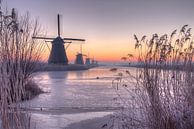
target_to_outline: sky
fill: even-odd
[[[88,54],[89,52],[89,56],[96,59],[100,61],[120,61],[121,57],[125,56],[129,53],[134,53],[134,42],[133,35],[136,34],[140,37],[144,35],[150,36],[154,33],[163,34],[169,34],[176,29],[180,29],[183,25],[188,24],[192,28],[194,28],[194,0],[3,0],[4,4],[9,8],[16,8],[20,14],[25,14],[28,10],[33,18],[38,18],[41,25],[44,31],[49,36],[55,37],[57,34],[57,15],[58,13],[62,15],[62,37],[81,38],[87,39],[83,47],[83,53]],[[72,44],[67,50],[67,55],[70,60],[74,60],[77,52],[79,52],[80,44]],[[47,59],[50,51],[46,51],[44,55]]]

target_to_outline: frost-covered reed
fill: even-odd
[[[0,6],[0,118],[3,129],[29,129],[29,121],[30,117],[24,112],[21,111],[19,106],[17,103],[23,99],[25,99],[26,93],[26,87],[30,80],[31,82],[31,76],[36,66],[38,60],[39,60],[42,49],[42,45],[35,42],[31,37],[37,34],[40,29],[37,21],[32,21],[30,18],[29,13],[27,13],[23,16],[19,16],[13,8],[11,12],[7,11],[9,10],[3,11],[2,6]]]
[[[193,65],[194,57],[194,45],[193,38],[191,32],[191,28],[188,28],[188,25],[186,25],[181,28],[179,32],[177,30],[173,31],[171,35],[165,34],[161,36],[155,33],[149,41],[144,35],[140,40],[135,34],[134,37],[136,42],[135,47],[138,52],[138,60],[141,64],[141,68],[136,68],[136,74],[133,74],[127,71],[122,75],[128,78],[123,78],[122,84],[120,88],[122,88],[128,92],[130,99],[125,100],[123,104],[125,108],[122,112],[119,113],[119,117],[117,117],[119,122],[119,127],[123,129],[194,129],[194,63]]]

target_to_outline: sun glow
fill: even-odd
[[[90,42],[86,40],[87,41],[86,43],[82,45],[82,53],[87,57],[100,61],[121,61],[121,58],[128,55],[129,54],[134,54],[135,52],[134,48],[134,44],[127,41],[118,41],[122,45],[118,45],[115,41],[115,43],[107,42],[103,42],[103,43],[97,40],[97,41]],[[69,61],[74,61],[77,53],[81,52],[80,48],[80,44],[74,44],[72,43],[66,50],[66,51]],[[45,43],[44,47],[45,46],[44,50],[41,55],[42,62],[43,61],[47,61],[49,57],[51,46],[50,42],[47,47]],[[43,42],[44,44],[44,41]],[[101,43],[98,43],[99,42]]]

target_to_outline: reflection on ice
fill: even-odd
[[[42,94],[34,98],[33,100],[24,102],[24,106],[29,105],[33,107],[46,107],[50,108],[63,107],[81,107],[89,107],[87,106],[94,107],[105,107],[112,106],[113,102],[112,98],[115,96],[115,93],[111,86],[111,83],[114,77],[112,72],[109,71],[109,69],[100,68],[96,68],[94,69],[83,71],[79,71],[57,72],[44,72],[36,73],[35,77],[34,77],[36,81],[42,89],[49,93]],[[100,77],[97,80],[96,77]]]

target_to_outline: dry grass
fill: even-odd
[[[42,49],[42,45],[35,42],[31,37],[37,34],[39,30],[39,26],[37,21],[30,20],[29,12],[28,14],[19,17],[13,8],[11,12],[7,11],[2,11],[1,6],[0,7],[0,12],[1,10],[0,17],[0,84],[1,82],[0,89],[0,118],[2,122],[3,129],[25,129],[29,128],[29,122],[26,120],[30,119],[28,115],[20,111],[20,106],[16,103],[20,101],[26,96],[26,89],[29,89],[29,87],[26,87],[29,83],[31,76],[35,69],[38,60],[39,60]],[[26,121],[24,123],[24,117]],[[14,102],[14,106],[12,106],[13,104]]]
[[[173,31],[171,35],[169,36],[166,34],[159,37],[157,34],[154,34],[150,40],[147,40],[145,35],[139,40],[136,35],[134,36],[136,41],[135,48],[138,50],[139,54],[138,58],[140,63],[142,64],[142,68],[136,68],[136,75],[131,75],[132,73],[126,71],[124,74],[127,79],[124,79],[121,84],[122,88],[128,92],[131,98],[124,101],[125,110],[119,113],[119,127],[123,129],[190,129],[194,129],[194,74],[193,70],[194,66],[193,62],[194,48],[193,38],[191,34],[191,29],[186,25],[181,28],[180,32],[176,36],[177,30]]]
[[[22,99],[23,100],[27,100],[31,99],[36,96],[44,92],[41,90],[43,89],[39,88],[39,86],[32,80],[28,80],[26,85],[23,87],[25,87],[24,91],[25,89],[24,95]]]

